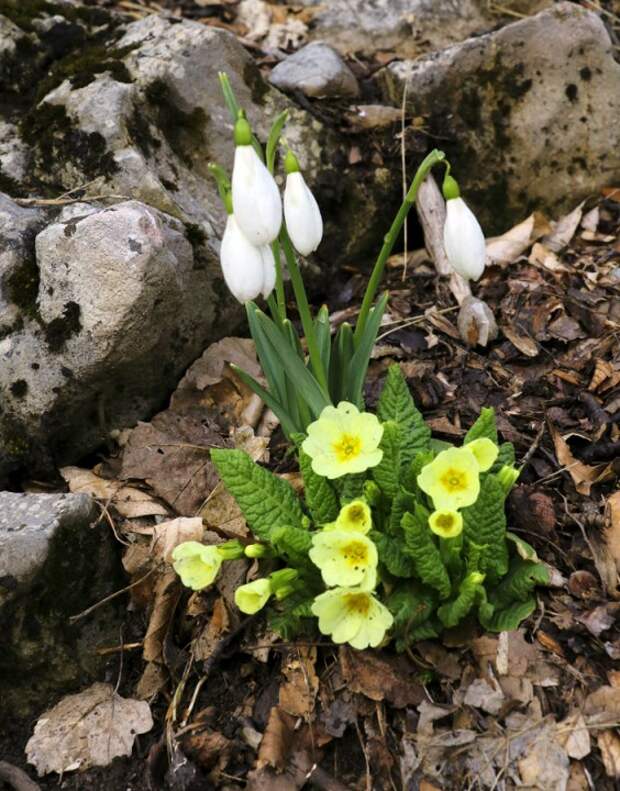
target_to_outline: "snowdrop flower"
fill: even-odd
[[[232,178],[232,204],[237,223],[249,241],[256,246],[268,245],[278,236],[282,222],[282,204],[279,191],[274,179],[251,144],[252,138],[251,129],[246,119],[241,117],[236,121],[234,135],[236,145]]]
[[[460,196],[458,184],[451,176],[447,175],[444,180],[443,187],[443,193],[446,200],[446,218],[443,235],[444,247],[448,260],[453,269],[466,280],[478,280],[484,271],[486,259],[486,251],[484,235],[480,226],[475,216]]]
[[[284,196],[284,214],[288,233],[295,248],[302,255],[306,256],[316,250],[321,241],[323,233],[323,223],[320,211],[316,200],[308,187],[300,170],[298,160],[290,150],[286,156],[284,165],[287,175]]]
[[[229,214],[221,244],[220,259],[223,275],[227,286],[235,298],[242,303],[255,299],[261,294],[267,299],[275,284],[275,266],[271,249],[268,245],[256,246],[250,243],[240,227],[234,214]]]

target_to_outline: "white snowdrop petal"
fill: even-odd
[[[323,233],[323,223],[319,207],[315,198],[300,172],[294,172],[287,175],[284,197],[284,213],[288,233],[295,248],[300,254],[305,256],[316,250],[321,241]]]
[[[260,248],[263,264],[263,279],[262,294],[265,299],[267,299],[275,287],[276,279],[276,269],[273,254],[271,248],[267,245]]]
[[[447,201],[446,207],[447,213],[444,228],[444,248],[449,262],[453,269],[466,280],[478,280],[484,270],[486,259],[486,252],[484,235],[476,217],[463,200],[459,197]]]
[[[256,299],[262,292],[264,280],[264,269],[263,258],[260,249],[251,244],[241,230],[234,215],[229,215],[221,244],[220,259],[223,275],[228,288],[236,299],[242,303]]]
[[[238,225],[251,243],[257,246],[269,244],[278,236],[282,222],[282,204],[279,191],[274,179],[260,159],[252,146],[237,146],[235,150],[234,166],[232,176],[232,197],[233,209]]]

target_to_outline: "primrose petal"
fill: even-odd
[[[479,438],[469,443],[464,447],[472,452],[478,463],[480,471],[484,472],[490,469],[497,458],[500,448],[488,438]]]

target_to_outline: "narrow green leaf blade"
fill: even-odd
[[[357,405],[360,410],[363,406],[362,392],[371,354],[376,340],[383,315],[387,305],[388,295],[386,292],[380,299],[377,304],[369,313],[367,323],[357,348],[350,362],[347,378],[350,382],[345,384],[348,395],[348,400]]]

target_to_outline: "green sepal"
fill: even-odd
[[[464,446],[475,439],[484,438],[489,439],[497,445],[498,439],[495,411],[492,407],[483,407],[480,415],[464,437]]]
[[[381,422],[394,421],[401,429],[401,457],[403,466],[410,464],[419,451],[426,451],[430,448],[431,432],[419,411],[416,407],[399,364],[394,364],[389,367],[377,406],[377,415]]]
[[[333,521],[337,518],[339,511],[338,499],[334,490],[328,479],[318,475],[312,470],[312,459],[301,449],[299,455],[300,467],[304,484],[305,500],[315,525],[322,525]]]
[[[293,567],[298,568],[309,567],[310,563],[308,553],[312,545],[312,534],[305,529],[296,527],[286,526],[273,527],[270,534],[270,542],[277,554]]]
[[[451,591],[451,585],[448,572],[441,558],[439,550],[434,541],[434,537],[428,525],[428,512],[417,503],[414,512],[406,512],[401,522],[404,533],[406,545],[405,551],[413,558],[416,572],[422,581],[437,591],[442,599],[448,598]]]
[[[211,449],[211,459],[227,489],[235,499],[254,535],[261,540],[269,542],[273,526],[285,524],[301,528],[303,516],[300,501],[291,485],[254,462],[247,453],[240,450],[224,449]]]
[[[479,569],[486,574],[491,582],[505,575],[508,570],[508,551],[505,537],[506,533],[506,519],[504,507],[504,493],[502,487],[493,475],[484,473],[481,477],[481,484],[479,497],[474,504],[462,510],[462,514],[464,522],[464,538],[479,545],[487,545]]]
[[[384,494],[391,499],[397,495],[399,489],[401,462],[401,429],[398,424],[392,421],[383,422],[383,435],[379,446],[383,453],[382,461],[371,470],[372,476]]]
[[[473,572],[465,577],[460,584],[456,598],[451,601],[447,602],[438,608],[437,614],[445,628],[451,628],[455,626],[471,611],[478,598],[478,592],[481,587],[481,583],[484,577],[477,572]]]
[[[410,578],[414,576],[415,572],[415,564],[413,558],[403,551],[403,542],[401,538],[394,538],[378,531],[372,530],[369,536],[376,546],[379,554],[379,559],[393,576],[403,578]]]

